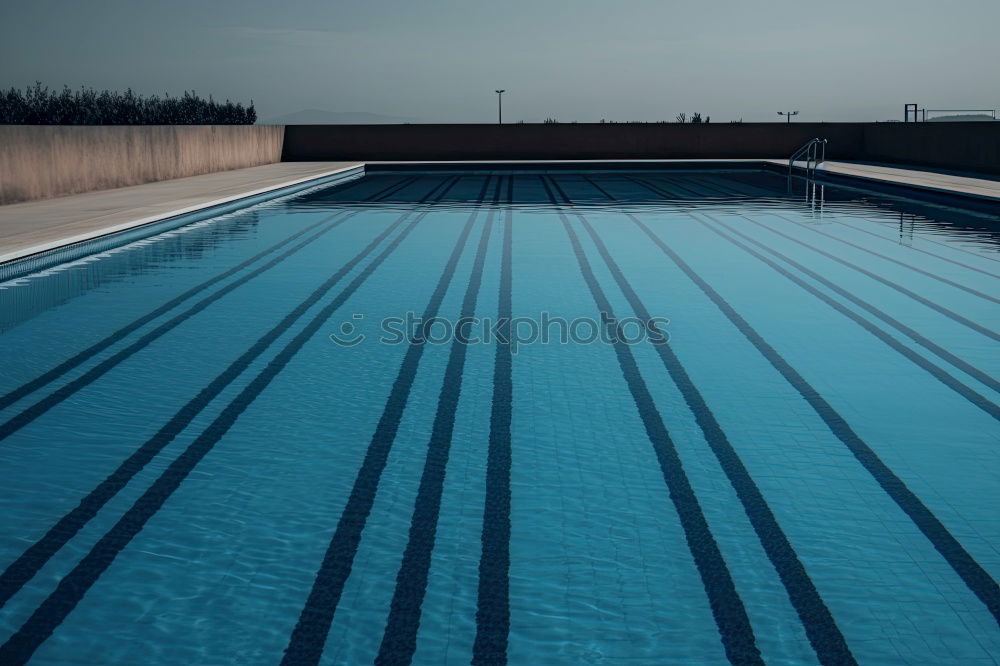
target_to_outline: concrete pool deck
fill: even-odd
[[[278,189],[361,166],[362,162],[285,162],[162,181],[121,188],[0,206],[0,263],[31,255],[64,245],[143,225],[237,199]]]
[[[828,161],[817,166],[817,172],[843,176],[891,185],[900,185],[947,194],[956,194],[1000,202],[1000,180],[982,178],[961,174],[905,167],[852,162]],[[768,163],[786,168],[788,160],[768,160]],[[800,166],[805,163],[795,163]]]
[[[56,198],[0,206],[0,264],[68,244],[143,225],[256,194],[278,189],[366,165],[364,162],[285,162]],[[941,172],[850,162],[827,161],[817,171],[868,181],[959,195],[1000,203],[1000,181]],[[707,166],[727,160],[609,160],[577,161],[553,160],[533,162],[538,165],[565,166],[570,163],[582,165],[622,162],[632,162],[673,164],[691,162]],[[732,162],[756,162],[787,167],[787,160],[728,160]],[[409,166],[435,164],[435,162],[405,163]],[[372,162],[372,166],[388,166],[388,162]],[[504,168],[504,161],[496,161],[498,168]]]

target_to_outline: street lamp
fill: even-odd
[[[800,111],[789,111],[785,112],[779,111],[778,115],[787,117],[787,122],[790,124],[792,116],[798,115]]]
[[[502,95],[505,91],[505,89],[498,89],[494,91],[498,94],[498,124],[502,124]]]

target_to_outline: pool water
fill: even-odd
[[[263,203],[0,285],[0,664],[113,664],[996,664],[1000,659],[1000,345],[1000,216],[828,185],[788,187],[778,174],[749,171],[388,172]]]

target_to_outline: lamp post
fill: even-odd
[[[494,91],[498,94],[498,124],[502,124],[502,95],[505,91],[505,89],[498,89]]]
[[[785,112],[781,111],[777,112],[779,116],[787,116],[787,122],[790,124],[792,116],[798,115],[800,111],[789,111]]]

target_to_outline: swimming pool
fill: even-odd
[[[733,663],[994,664],[1000,657],[1000,447],[998,216],[832,186],[787,192],[784,177],[757,171],[480,172],[383,172],[228,213],[0,285],[0,605],[0,663],[219,663],[438,664]]]

